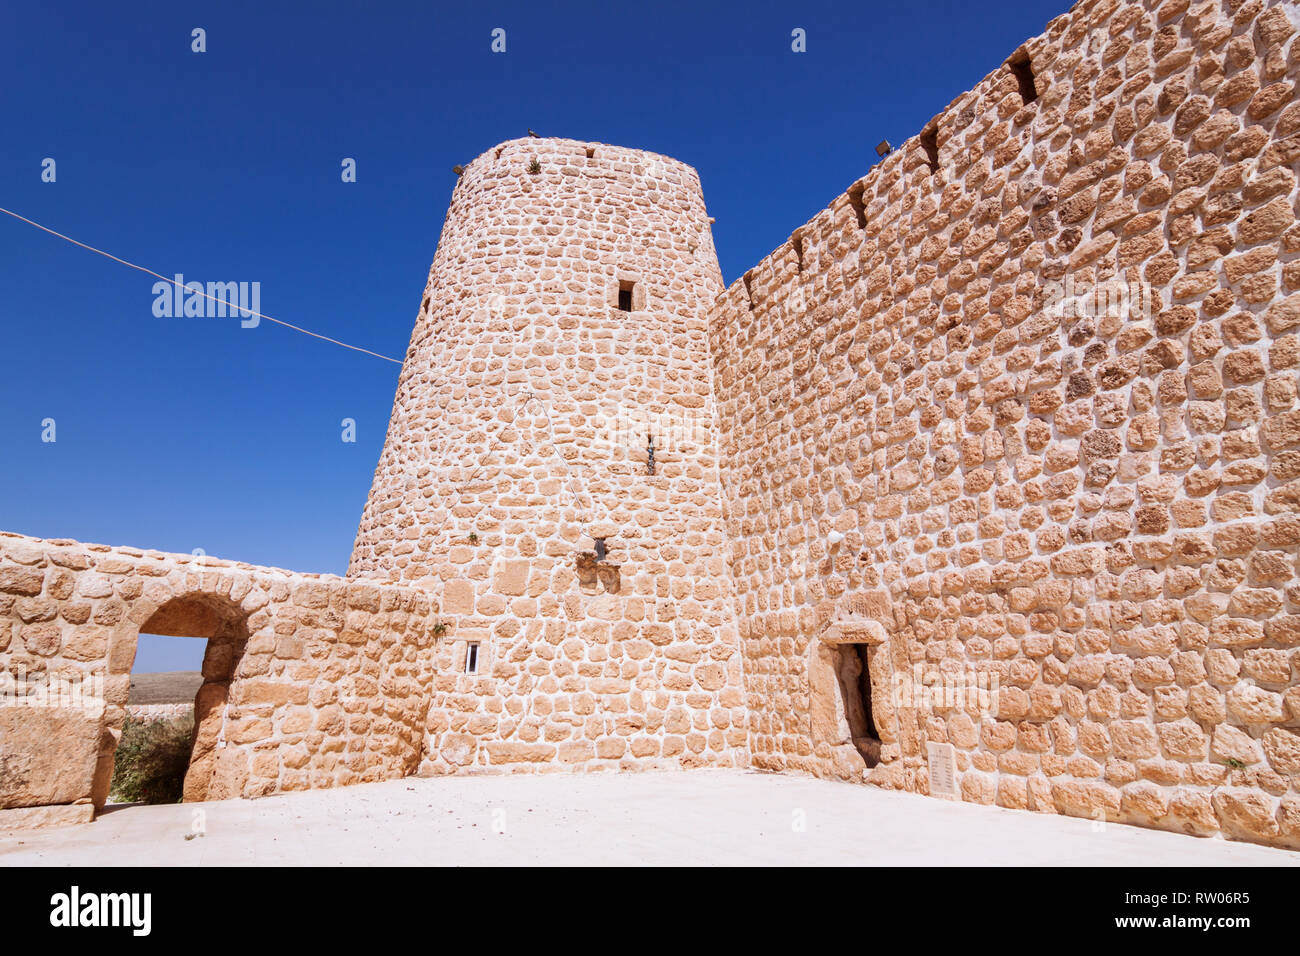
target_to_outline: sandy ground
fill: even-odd
[[[1079,819],[957,803],[808,778],[737,771],[700,771],[577,775],[561,774],[412,779],[242,801],[110,808],[91,824],[58,829],[0,833],[0,865],[481,865],[506,864],[973,865],[1300,865],[1300,853]]]

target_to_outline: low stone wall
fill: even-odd
[[[0,534],[0,809],[104,803],[112,771],[113,753],[125,719],[131,668],[140,631],[209,638],[196,710],[197,742],[186,789],[186,799],[241,797],[404,776],[416,770],[421,755],[438,611],[429,595],[409,588],[356,582],[333,576],[300,574],[207,558]]]
[[[192,715],[194,711],[194,705],[190,703],[174,703],[170,704],[127,704],[126,713],[129,718],[142,723],[177,719]]]

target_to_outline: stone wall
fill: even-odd
[[[1295,587],[1300,530],[1300,227],[1296,223],[1300,120],[1296,7],[1280,3],[1087,0],[1057,19],[726,291],[709,317],[754,766],[863,779],[928,793],[931,745],[952,745],[960,799],[1300,846],[1300,593]],[[869,769],[847,738],[830,658],[843,643],[867,644],[882,759]],[[1090,316],[1064,296],[1111,287],[1138,291],[1126,304]],[[919,696],[915,677],[944,687],[997,686],[992,699]]]
[[[192,702],[187,703],[129,704],[125,707],[127,718],[144,723],[163,721],[168,721],[193,716],[194,706]]]
[[[413,582],[440,598],[452,629],[438,659],[422,772],[744,765],[746,738],[739,651],[722,519],[705,312],[723,289],[698,175],[679,161],[637,150],[564,140],[527,138],[502,144],[468,164],[453,194],[397,390],[390,426],[348,572],[357,578]],[[467,646],[478,644],[479,672],[465,674]]]
[[[138,633],[158,633],[209,639],[203,666],[205,681],[196,699],[197,735],[185,799],[215,799],[321,787],[402,776],[416,771],[420,757],[438,620],[430,595],[404,588],[263,568],[214,559],[0,534],[0,809],[0,825],[33,816],[17,808],[65,807],[66,815],[37,814],[33,819],[84,819],[106,800],[115,746],[123,725]]]

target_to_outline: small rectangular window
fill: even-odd
[[[937,172],[939,167],[939,155],[937,139],[937,127],[929,126],[920,133],[920,143],[925,153],[930,172]]]
[[[1008,66],[1017,80],[1019,91],[1023,104],[1027,105],[1035,100],[1038,95],[1033,70],[1028,54],[1023,50],[1016,53],[1008,62]]]
[[[618,309],[625,312],[631,312],[633,308],[633,285],[625,283],[619,290],[618,295]]]
[[[465,674],[478,674],[479,649],[479,643],[472,642],[467,645],[465,668]]]
[[[864,190],[864,186],[860,183],[852,187],[848,192],[848,198],[851,206],[854,212],[857,223],[859,229],[865,230],[867,227],[867,218],[865,213]]]

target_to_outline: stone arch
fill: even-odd
[[[887,600],[880,595],[854,595],[836,603],[809,644],[807,662],[809,689],[810,735],[815,753],[828,761],[833,775],[849,780],[863,780],[889,786],[902,786],[906,713],[902,712],[896,692],[901,683],[895,677],[907,667],[901,644],[879,618],[889,619]],[[869,715],[878,744],[878,759],[871,760],[854,737],[853,702],[845,682],[845,670],[855,668],[854,655],[863,662],[870,682]]]
[[[225,749],[225,731],[230,689],[249,639],[249,612],[229,597],[214,591],[195,589],[176,594],[139,602],[114,636],[114,645],[110,649],[110,677],[128,684],[140,633],[203,639],[206,643],[202,667],[203,681],[195,697],[194,710],[195,729],[190,760],[183,788],[183,802],[239,796],[240,769],[246,762],[241,754]],[[93,802],[98,809],[106,802],[112,775],[115,749],[125,722],[124,710],[106,726],[93,789]]]

